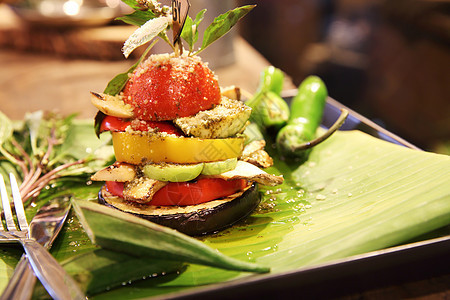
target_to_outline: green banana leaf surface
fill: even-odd
[[[200,238],[205,244],[231,257],[270,267],[273,275],[401,244],[450,224],[450,187],[449,180],[450,160],[449,156],[414,150],[387,142],[356,130],[352,131],[339,131],[312,151],[308,161],[301,165],[280,160],[269,142],[266,148],[274,158],[274,165],[266,172],[284,176],[285,182],[280,186],[271,188],[261,187],[262,201],[260,206],[248,219],[220,233]],[[106,254],[89,240],[75,214],[71,212],[63,230],[50,251],[74,277],[83,280],[91,299],[133,299],[167,294],[216,283],[240,279],[251,276],[262,278],[270,275],[230,271],[192,264],[182,265],[172,263],[156,262],[151,257],[135,259]],[[95,201],[100,186],[79,178],[63,180],[54,190],[44,192],[38,203],[43,203],[55,194],[69,190],[78,199]],[[20,246],[2,244],[0,248],[0,291],[4,289],[22,252]],[[87,285],[78,265],[72,265],[79,258],[90,267],[95,268],[96,260],[102,261],[103,270],[97,269]],[[39,285],[35,292],[35,298],[48,297]],[[38,207],[29,207],[27,213],[30,220]],[[94,139],[95,135],[92,129],[92,137],[84,139],[84,144]],[[99,277],[104,281],[100,284],[95,284]],[[80,127],[85,131],[87,125],[83,123]]]

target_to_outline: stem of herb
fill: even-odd
[[[52,127],[50,132],[51,132],[50,136],[47,140],[47,148],[43,156],[34,163],[33,159],[14,138],[10,138],[11,145],[15,147],[17,154],[11,153],[4,148],[0,146],[0,153],[8,160],[19,167],[23,175],[22,178],[22,182],[19,188],[23,203],[28,202],[28,199],[37,197],[43,188],[48,185],[51,181],[60,177],[59,172],[75,165],[79,165],[85,163],[86,159],[81,159],[73,162],[62,164],[45,173],[45,170],[51,165],[57,163],[58,159],[54,159],[50,160],[54,147],[58,142],[56,135],[56,128]]]

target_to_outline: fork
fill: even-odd
[[[19,226],[19,231],[16,227],[13,216],[10,202],[8,196],[4,179],[0,173],[0,194],[2,201],[3,212],[7,229],[4,228],[2,222],[0,213],[0,243],[19,242],[21,243],[30,262],[31,267],[50,295],[54,299],[87,299],[79,288],[76,283],[65,271],[46,249],[35,240],[29,237],[28,232],[28,224],[26,218],[22,201],[15,177],[10,172],[10,182],[14,205],[14,208]]]

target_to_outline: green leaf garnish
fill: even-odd
[[[194,48],[194,46],[198,39],[198,28],[201,21],[203,20],[206,9],[204,9],[198,13],[194,21],[188,16],[187,17],[181,35],[182,38],[188,43],[189,47],[189,51],[192,52]]]
[[[134,12],[125,16],[117,18],[128,24],[140,26],[125,43],[122,51],[127,58],[133,50],[139,46],[146,43],[159,36],[174,49],[172,44],[164,31],[172,26],[169,13],[169,9],[166,7],[161,8],[157,1],[151,1],[141,2],[133,0],[121,0],[135,10]],[[198,28],[200,23],[203,19],[206,9],[199,12],[194,20],[187,15],[181,35],[181,38],[188,44],[190,56],[198,54],[209,46],[215,41],[230,31],[233,26],[257,5],[247,5],[229,11],[216,18],[207,28],[204,35],[201,47],[194,53],[194,46],[198,39]]]
[[[138,10],[130,14],[126,15],[125,16],[116,18],[116,20],[119,20],[131,25],[140,26],[144,25],[147,21],[152,19],[156,17],[155,16],[152,12],[148,11],[144,11]]]
[[[142,9],[142,5],[141,4],[140,5],[138,1],[134,0],[122,0],[122,2],[126,4],[132,8],[136,10],[140,10]]]
[[[246,6],[240,7],[227,12],[215,18],[213,22],[205,31],[201,48],[195,54],[199,53],[205,49],[215,41],[227,33],[236,23],[257,5],[248,5]]]
[[[128,80],[128,73],[132,72],[135,68],[134,64],[127,72],[116,75],[108,84],[104,91],[105,94],[113,95],[117,95],[123,88]]]
[[[124,44],[122,51],[125,57],[128,57],[131,52],[138,47],[150,41],[154,38],[159,35],[159,33],[166,29],[170,23],[170,19],[167,17],[158,18],[152,19],[148,21],[134,32],[127,40]]]

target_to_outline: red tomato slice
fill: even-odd
[[[202,203],[228,196],[236,192],[245,188],[247,184],[246,180],[240,179],[227,181],[223,179],[215,178],[203,178],[190,182],[172,182],[162,188],[157,192],[155,194],[149,205],[166,206],[171,206],[175,205],[182,206],[193,205]]]
[[[100,127],[100,132],[109,131],[125,131],[126,127],[130,125],[131,121],[124,120],[124,119],[112,116],[107,115],[103,120]]]
[[[180,136],[182,135],[181,131],[174,125],[170,122],[164,122],[137,120],[132,121],[108,115],[103,120],[100,127],[100,132],[109,131],[114,131],[123,132],[127,127],[131,125],[134,130],[141,131],[149,131],[147,130],[158,128],[159,131]]]
[[[180,117],[185,117],[193,115],[200,111],[210,109],[220,103],[221,99],[219,83],[213,72],[197,57],[168,57],[165,55],[152,55],[134,71],[123,90],[124,98],[124,102],[134,107],[134,113],[136,117],[140,119],[156,121],[171,120]]]
[[[244,189],[247,185],[247,181],[244,179],[239,179],[227,181],[219,178],[201,178],[197,180],[189,182],[171,182],[159,190],[154,196],[149,204],[159,206],[181,206],[194,205],[210,201],[227,196]],[[107,189],[112,194],[123,198],[123,183],[110,181],[106,182]]]
[[[107,181],[106,182],[106,189],[113,195],[123,198],[124,183],[123,182]]]

